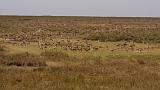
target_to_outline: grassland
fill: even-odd
[[[160,90],[160,35],[160,18],[133,18],[125,17],[127,18],[117,17],[55,17],[45,16],[41,17],[27,16],[19,17],[21,16],[0,16],[0,90]]]

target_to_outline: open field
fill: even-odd
[[[133,18],[125,17],[127,18],[117,17],[59,17],[43,16],[39,17],[27,16],[19,17],[21,16],[0,16],[0,89],[5,90],[160,90],[160,18]]]

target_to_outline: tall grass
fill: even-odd
[[[23,54],[10,55],[8,56],[4,55],[0,56],[0,63],[1,65],[14,66],[32,66],[33,67],[46,66],[46,62],[39,57],[37,56],[33,56],[25,53]]]
[[[87,65],[70,66],[56,67],[52,67],[34,68],[36,69],[30,71],[28,70],[18,70],[10,69],[0,68],[0,89],[4,90],[5,89],[10,90],[10,89],[14,90],[21,89],[38,90],[42,89],[49,90],[159,90],[160,88],[159,83],[160,85],[160,81],[159,68],[159,64],[152,65],[150,64],[145,64],[148,63],[158,63],[160,62],[151,61],[147,61],[143,64],[138,61],[122,60],[109,60],[111,61],[107,61],[107,63],[102,65],[91,65],[85,66]]]

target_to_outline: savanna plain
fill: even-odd
[[[141,18],[137,17],[77,17],[72,16],[68,17],[62,16],[0,16],[0,90],[160,90],[160,18],[151,18],[145,17]]]

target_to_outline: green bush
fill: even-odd
[[[87,38],[87,39],[92,40],[99,40],[104,42],[107,41],[115,42],[118,41],[129,41],[131,40],[138,43],[146,42],[159,43],[160,43],[160,31],[158,30],[154,31],[156,30],[127,30],[129,31],[125,30],[127,31],[123,30],[125,31],[108,31],[105,33],[101,32],[89,35]]]

